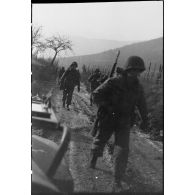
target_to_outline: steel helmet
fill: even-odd
[[[76,61],[75,61],[73,62],[72,62],[71,66],[79,67],[78,66],[78,65]]]
[[[145,70],[145,66],[144,62],[142,58],[138,56],[132,56],[128,58],[126,63],[125,68],[126,72],[128,70],[137,69],[135,70],[140,70],[141,72]]]
[[[99,73],[100,71],[100,69],[98,67],[95,71],[95,73]]]

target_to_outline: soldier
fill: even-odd
[[[88,78],[88,82],[92,83],[91,84],[90,88],[91,92],[91,93],[100,85],[100,81],[99,80],[101,77],[101,73],[99,69],[98,68],[94,71],[96,72],[93,74]],[[92,107],[92,94],[90,97],[90,104]]]
[[[74,89],[75,86],[78,86],[78,93],[80,90],[80,74],[78,70],[76,69],[78,66],[77,62],[73,62],[67,70],[62,76],[61,81],[61,87],[63,90],[63,97],[62,99],[63,103],[63,107],[65,107],[65,101],[67,105],[67,109],[69,110],[69,105],[71,104],[72,96]]]
[[[105,74],[103,75],[102,75],[100,79],[99,80],[99,81],[101,84],[107,80],[108,78],[109,77]]]
[[[132,125],[131,116],[134,118],[134,110],[136,105],[142,117],[142,123],[140,128],[145,129],[147,128],[147,111],[146,104],[144,96],[143,88],[139,82],[138,77],[145,69],[143,59],[137,56],[133,56],[128,58],[126,65],[125,70],[119,74],[115,77],[111,78],[106,81],[96,89],[93,93],[93,100],[99,107],[97,115],[98,117],[98,122],[94,128],[97,129],[92,146],[91,155],[90,168],[95,168],[96,162],[98,158],[102,156],[104,147],[107,142],[114,132],[115,138],[115,149],[114,154],[115,158],[114,167],[114,189],[122,189],[121,180],[125,172],[126,167],[128,159],[129,147],[129,130]]]

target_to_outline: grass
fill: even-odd
[[[43,86],[42,85],[41,81],[55,82],[57,77],[57,63],[51,66],[50,63],[50,59],[44,59],[42,58],[38,59],[34,59],[33,57],[32,62],[32,86],[31,84],[32,90],[32,94],[35,95],[38,93],[38,95],[41,89],[42,91],[42,89],[47,92],[50,89],[48,89]]]
[[[164,130],[164,111],[163,92],[163,87],[162,85],[158,85],[153,82],[144,82],[142,83],[145,91],[145,93],[147,104],[149,116],[149,128],[152,134],[158,136],[160,132],[160,130]]]

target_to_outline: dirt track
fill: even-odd
[[[103,158],[98,160],[97,169],[93,170],[88,168],[90,148],[92,139],[89,132],[92,127],[92,121],[95,115],[96,109],[97,108],[89,106],[89,95],[84,88],[82,85],[80,93],[75,90],[71,107],[69,111],[62,107],[62,91],[55,87],[52,93],[52,103],[54,106],[58,120],[71,128],[72,132],[71,140],[69,150],[69,165],[74,182],[74,192],[112,192],[113,168],[112,157],[109,153],[108,147],[105,149]],[[134,128],[131,132],[130,143],[130,151],[127,171],[123,184],[124,188],[129,192],[162,192],[163,186],[163,158],[162,143],[152,141],[145,135],[140,133],[138,129]],[[44,136],[57,142],[60,137],[60,132],[51,132]]]

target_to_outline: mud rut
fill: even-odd
[[[92,127],[96,111],[96,108],[89,105],[89,95],[83,86],[81,86],[81,90],[79,94],[75,89],[73,96],[72,104],[69,111],[62,107],[62,91],[60,91],[58,87],[54,87],[51,91],[52,97],[52,104],[56,113],[58,120],[71,128],[71,140],[68,153],[67,151],[69,162],[69,166],[74,182],[74,192],[112,192],[113,170],[113,159],[109,152],[109,148],[107,145],[104,152],[103,158],[98,159],[97,166],[95,170],[88,168],[91,143],[92,143],[92,138],[89,133]],[[162,192],[163,174],[162,176],[163,166],[163,160],[162,145],[158,143],[154,144],[158,147],[154,148],[151,144],[148,144],[147,140],[142,135],[141,137],[133,131],[131,135],[130,149],[129,160],[125,178],[124,179],[123,186],[126,192]],[[58,143],[61,136],[61,132],[47,132],[40,130],[34,130],[34,133],[52,140]]]

